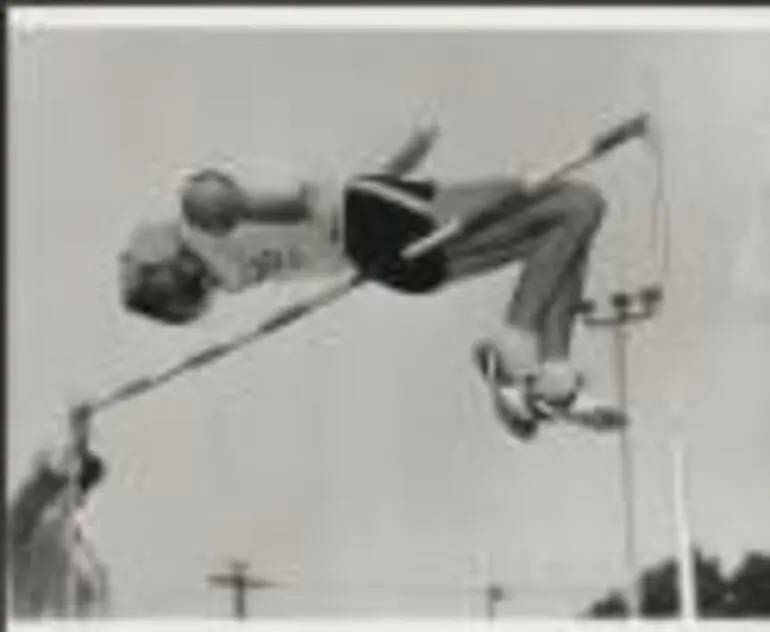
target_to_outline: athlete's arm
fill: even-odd
[[[244,191],[243,202],[239,207],[238,218],[243,221],[264,224],[298,224],[311,218],[311,212],[307,200],[307,187],[303,184],[297,184],[296,186],[283,191],[268,192],[260,193],[249,191]]]
[[[261,194],[245,192],[240,219],[260,223],[291,224],[299,223],[310,218],[312,205],[308,203],[309,188],[302,182],[284,191],[277,191],[271,194],[266,192]],[[439,135],[438,125],[432,125],[418,128],[397,151],[376,171],[384,175],[397,176],[406,175],[420,166],[432,149]]]
[[[294,224],[307,220],[310,215],[306,201],[306,187],[303,183],[295,182],[264,188],[255,188],[244,186],[229,174],[213,169],[206,169],[187,179],[182,189],[182,212],[188,223],[210,234],[225,235],[242,222],[251,222],[261,224]]]
[[[385,175],[396,176],[403,176],[417,169],[424,161],[432,149],[439,135],[439,129],[437,125],[418,128],[396,153],[380,167],[379,172]]]

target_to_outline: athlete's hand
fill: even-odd
[[[435,143],[441,134],[441,130],[440,125],[436,122],[431,122],[418,125],[413,132],[412,143],[414,143],[415,152],[422,153],[426,153]]]
[[[440,128],[435,124],[417,126],[412,134],[396,153],[379,169],[380,172],[390,176],[401,177],[415,170],[422,164],[438,138]]]

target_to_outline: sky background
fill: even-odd
[[[672,252],[665,311],[635,332],[630,356],[640,553],[647,564],[675,551],[668,438],[681,429],[689,445],[692,516],[697,542],[732,566],[747,548],[770,548],[769,394],[761,374],[770,367],[770,312],[761,301],[770,265],[760,244],[770,176],[770,34],[584,33],[265,33],[245,31],[62,30],[12,33],[10,40],[9,283],[9,486],[15,489],[34,451],[62,435],[66,407],[77,396],[103,391],[254,323],[276,306],[311,289],[298,283],[225,299],[210,317],[190,330],[168,329],[127,316],[117,302],[116,257],[138,220],[173,214],[180,176],[203,165],[230,165],[267,182],[280,171],[328,175],[365,168],[396,147],[417,120],[435,117],[446,133],[422,173],[451,180],[516,172],[528,166],[548,166],[621,116],[658,102],[664,150]],[[484,602],[463,588],[494,578],[522,589],[501,615],[570,615],[623,577],[622,507],[619,494],[618,440],[565,428],[549,430],[533,445],[520,446],[501,431],[469,360],[469,350],[500,318],[517,276],[509,269],[430,297],[410,298],[368,287],[313,318],[207,369],[99,417],[95,440],[111,462],[111,475],[85,517],[112,574],[116,616],[224,615],[228,598],[207,588],[204,579],[232,557],[244,557],[265,577],[296,582],[296,589],[255,596],[253,611],[269,615],[480,615]],[[597,295],[654,280],[661,269],[650,203],[653,180],[649,153],[631,146],[582,174],[603,187],[612,208],[597,246],[589,289]],[[612,396],[608,334],[581,330],[576,352],[598,394]]]

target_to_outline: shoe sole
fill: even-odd
[[[498,419],[505,427],[508,433],[521,440],[532,440],[539,429],[540,421],[536,420],[528,421],[513,418],[499,405],[497,389],[502,385],[512,384],[511,375],[507,375],[501,367],[499,351],[490,343],[484,342],[476,345],[473,351],[474,363],[482,379],[492,392]],[[489,365],[494,356],[494,373],[490,375]]]
[[[565,423],[596,432],[611,432],[623,430],[628,426],[628,418],[618,411],[608,411],[604,420],[598,419],[590,419],[586,416],[565,414],[554,417],[541,418],[531,421],[510,421],[503,410],[496,406],[498,417],[509,432],[522,439],[532,439],[542,424]],[[512,383],[511,377],[501,369],[501,359],[499,351],[489,342],[477,343],[473,350],[474,363],[485,384],[493,391],[501,386]],[[490,375],[488,367],[494,356],[494,373]],[[497,393],[493,392],[493,397],[497,398]]]

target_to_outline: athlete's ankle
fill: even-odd
[[[563,357],[544,358],[536,377],[534,387],[535,393],[547,401],[557,404],[562,402],[566,402],[574,397],[580,386],[581,380],[581,375],[569,358]]]
[[[517,326],[506,326],[499,329],[493,336],[493,343],[499,352],[500,358],[506,371],[515,376],[520,377],[537,374],[538,366],[538,354],[539,342],[537,334],[532,330]]]

